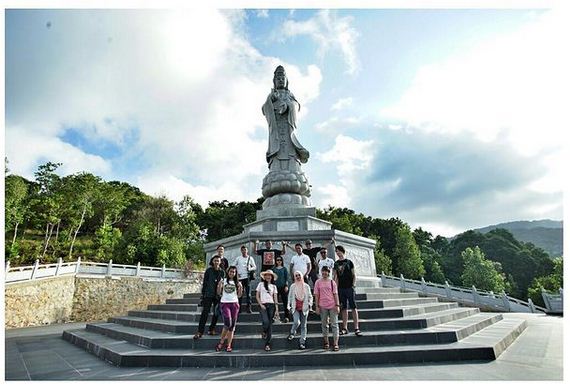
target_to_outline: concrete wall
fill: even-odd
[[[90,321],[105,320],[109,317],[126,314],[129,310],[137,310],[146,309],[147,305],[164,303],[167,298],[180,298],[186,293],[199,292],[201,285],[203,273],[194,273],[188,280],[168,281],[150,281],[135,277],[117,277],[109,278],[82,276],[66,276],[49,278],[13,283],[5,285],[5,327],[10,328],[34,326],[75,321],[83,322]]]

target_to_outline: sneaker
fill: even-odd
[[[288,341],[292,341],[294,339],[294,335],[293,334],[289,334],[287,338]]]
[[[203,334],[201,332],[197,332],[193,337],[194,340],[197,340],[201,338]]]
[[[305,344],[300,344],[299,346],[299,350],[305,350],[306,348]]]

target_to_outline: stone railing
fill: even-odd
[[[563,290],[561,287],[559,290],[559,294],[554,294],[550,293],[543,289],[542,290],[542,296],[548,313],[559,314],[563,314]]]
[[[458,302],[467,305],[474,306],[493,311],[512,312],[541,313],[549,312],[546,308],[541,307],[534,305],[530,297],[527,302],[508,296],[505,292],[498,294],[491,292],[479,291],[474,286],[470,289],[452,286],[447,283],[443,284],[438,284],[425,281],[422,276],[421,281],[406,279],[401,274],[400,278],[392,276],[386,276],[383,272],[380,276],[383,287],[400,287],[402,290],[415,291],[427,296],[435,296]]]
[[[140,262],[136,265],[128,265],[114,264],[112,260],[107,263],[86,262],[81,260],[81,258],[74,262],[64,262],[60,257],[58,263],[46,264],[40,264],[38,259],[33,266],[16,267],[12,268],[9,262],[6,263],[5,274],[5,282],[7,283],[59,276],[68,275],[88,275],[113,276],[138,277],[148,279],[154,279],[171,280],[184,279],[185,275],[182,269],[167,268],[163,266],[162,268],[141,266]]]

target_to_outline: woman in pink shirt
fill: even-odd
[[[328,327],[329,319],[332,326],[333,336],[333,351],[339,351],[339,347],[338,343],[339,339],[338,314],[340,310],[337,286],[335,282],[330,277],[330,270],[326,265],[321,268],[322,278],[317,280],[314,287],[314,291],[316,306],[316,313],[321,315],[322,328],[322,332],[324,340],[323,346],[325,350],[329,349]]]

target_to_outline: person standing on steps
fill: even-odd
[[[274,282],[279,278],[270,270],[268,270],[260,273],[262,280],[258,285],[256,289],[256,299],[260,307],[260,312],[263,330],[263,336],[265,343],[264,351],[271,351],[272,327],[275,318],[279,316],[277,305],[277,288]]]
[[[320,278],[318,266],[318,261],[317,256],[322,249],[326,250],[327,246],[333,243],[334,239],[332,239],[328,242],[322,244],[322,246],[312,247],[312,240],[308,239],[305,242],[305,248],[301,251],[308,256],[311,262],[311,269],[309,274],[309,278],[313,287],[318,278]]]
[[[345,258],[345,250],[343,246],[337,244],[335,251],[338,258],[334,265],[335,275],[335,281],[338,286],[338,294],[341,306],[342,322],[342,328],[340,332],[340,335],[348,334],[348,309],[351,309],[355,335],[360,337],[362,334],[359,328],[358,310],[355,301],[355,287],[356,277],[354,265],[352,261]]]
[[[296,253],[291,259],[290,266],[290,272],[293,277],[296,271],[301,272],[304,282],[308,284],[308,276],[311,270],[311,263],[310,259],[307,255],[303,253],[302,245],[300,243],[296,243],[294,248]]]
[[[253,252],[261,257],[261,272],[271,269],[275,266],[275,261],[278,256],[282,256],[286,254],[286,250],[285,246],[289,243],[285,241],[281,241],[282,245],[282,249],[280,250],[272,248],[273,244],[271,240],[265,240],[265,249],[258,249],[259,240],[254,241],[254,247]]]
[[[291,285],[289,291],[288,303],[289,309],[293,315],[293,323],[287,340],[292,341],[297,330],[301,325],[301,333],[299,343],[299,349],[303,350],[306,349],[307,319],[309,311],[313,303],[313,297],[309,285],[303,281],[303,274],[299,271],[294,271],[294,281]]]
[[[243,293],[243,288],[237,277],[237,270],[235,266],[230,266],[227,271],[227,276],[220,281],[217,288],[218,295],[221,295],[220,304],[222,314],[224,321],[224,326],[221,334],[219,343],[215,347],[215,351],[221,351],[223,348],[225,340],[227,340],[226,352],[230,352],[233,350],[232,346],[239,310],[239,299]]]
[[[323,266],[321,270],[322,276],[315,284],[314,291],[316,306],[316,313],[321,315],[322,332],[324,341],[323,348],[328,351],[329,347],[328,330],[328,325],[330,321],[332,327],[333,337],[333,351],[339,351],[339,339],[338,316],[340,309],[337,287],[336,283],[330,278],[330,270],[328,266]]]
[[[221,260],[219,255],[214,255],[210,261],[210,267],[205,271],[203,279],[201,294],[202,310],[199,322],[198,330],[193,339],[197,340],[202,337],[205,329],[205,324],[211,308],[213,313],[208,333],[210,335],[215,335],[215,329],[218,318],[218,310],[219,300],[217,296],[217,286],[221,279],[225,276],[225,272],[220,267]]]
[[[277,256],[276,261],[276,266],[272,270],[277,276],[275,284],[278,290],[278,296],[281,300],[283,304],[283,308],[284,316],[282,320],[281,319],[282,323],[287,323],[292,318],[289,312],[288,305],[288,294],[289,290],[288,285],[288,272],[286,267],[284,267],[284,262],[282,256]]]
[[[238,278],[243,287],[245,296],[246,309],[247,313],[252,313],[251,306],[250,281],[250,272],[255,272],[256,268],[255,260],[248,254],[248,250],[246,246],[242,245],[240,249],[241,253],[241,256],[236,257],[233,262],[231,262],[230,266],[236,266]],[[241,307],[242,301],[241,295],[239,300],[240,308],[240,312],[243,312],[243,307]]]
[[[319,278],[322,278],[322,267],[327,266],[329,270],[329,278],[333,279],[334,261],[334,260],[328,257],[327,250],[326,248],[322,248],[319,252],[318,266],[318,274]]]
[[[216,250],[217,254],[220,258],[221,261],[220,264],[221,269],[225,272],[229,266],[229,262],[227,258],[224,257],[224,253],[225,249],[223,245],[221,244],[217,246]]]

